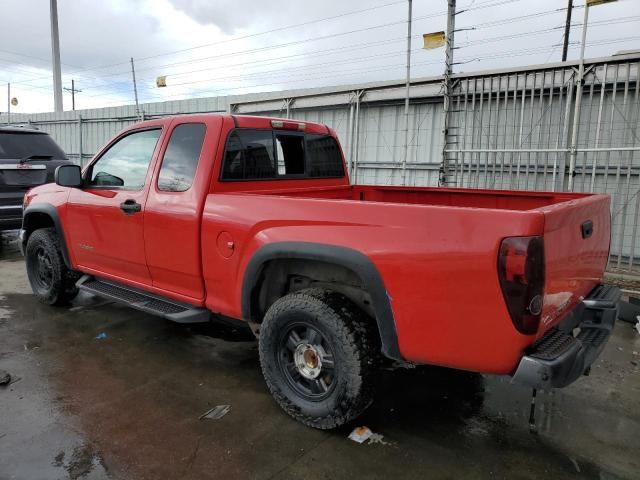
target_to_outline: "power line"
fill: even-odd
[[[219,94],[223,92],[228,92],[240,90],[244,90],[269,86],[286,84],[299,82],[308,79],[320,79],[341,77],[355,73],[364,73],[377,72],[381,70],[399,69],[405,64],[395,64],[384,67],[380,67],[364,70],[360,68],[349,70],[339,70],[332,72],[325,72],[337,75],[311,75],[307,74],[293,78],[290,72],[282,72],[287,80],[279,80],[268,83],[262,83],[238,86],[236,87],[227,87],[211,90],[201,91],[200,94]],[[501,52],[487,57],[485,59],[493,59],[528,55],[536,53],[544,53],[558,47],[554,45],[524,50],[514,50]],[[161,98],[166,101],[168,99],[178,97],[189,96],[190,94],[186,92],[180,94],[164,96],[147,96],[147,98]],[[433,62],[422,62],[413,64],[417,66],[440,64],[440,60]],[[607,43],[619,42],[619,40],[613,39]],[[203,83],[202,82],[188,82],[189,84],[196,83]],[[184,85],[172,85],[172,87],[182,86]],[[575,46],[570,47],[575,49]],[[462,60],[467,62],[467,59]],[[630,38],[624,39],[629,40]]]
[[[308,77],[292,78],[291,70],[304,71],[313,78],[333,78],[353,74],[351,70],[342,70],[331,72],[325,70],[321,73],[336,73],[338,75],[321,76],[313,75],[310,71],[329,65],[336,65],[366,61],[373,58],[383,58],[396,55],[395,51],[366,57],[349,58],[331,62],[317,63],[284,69],[258,70],[235,76],[229,76],[177,83],[169,86],[176,87],[219,80],[250,79],[257,77],[270,78],[286,76],[289,81],[252,85],[243,85],[236,88],[225,88],[214,92],[240,90],[301,81]],[[261,68],[268,65],[287,64],[311,57],[316,58],[336,52],[352,51],[377,45],[391,45],[405,37],[399,37],[367,43],[363,43],[343,48],[334,48],[235,63],[185,71],[178,71],[170,74],[173,78],[216,69],[229,69],[250,66]],[[249,55],[319,40],[406,23],[406,20],[332,34],[273,45],[160,65],[152,65],[140,68],[136,65],[136,71],[155,70],[199,63],[232,56]],[[540,12],[487,22],[475,26],[481,29],[488,28],[558,13],[567,10],[563,8]],[[562,27],[550,28],[498,37],[491,37],[461,45],[461,47],[469,47],[512,38],[540,35],[557,30]],[[554,45],[541,49],[518,50],[511,52],[497,52],[492,55],[483,56],[482,61],[509,56],[518,56],[549,51],[558,47]],[[523,0],[488,0],[483,2],[469,5],[464,11],[495,7]],[[130,90],[130,82],[126,80],[90,85],[82,87],[94,91],[120,85],[122,89]],[[603,25],[628,22],[640,16],[606,20],[590,23],[590,27],[597,24]],[[36,78],[30,82],[11,82],[16,85],[24,85],[25,89],[39,88],[50,91],[50,87],[31,84],[39,79]],[[343,16],[382,7],[404,3],[404,0],[339,15]],[[377,67],[372,70],[357,69],[354,73],[376,72],[382,70],[389,70],[398,66]],[[637,37],[595,42],[598,45],[623,42],[632,40]],[[156,58],[173,55],[179,51],[145,57],[135,61],[146,61]],[[130,74],[130,71],[105,74],[99,78],[92,77],[97,81],[104,82],[104,77]],[[87,96],[95,98],[116,96],[121,93],[117,90],[112,92]],[[414,20],[443,16],[444,12],[418,17]],[[144,94],[148,98],[156,97],[165,100],[171,96]],[[87,68],[79,71],[88,71],[111,67],[109,66]],[[437,64],[441,62],[423,62],[415,65]],[[246,37],[238,37],[221,42],[231,42]],[[249,35],[254,36],[272,32],[268,31]],[[189,92],[172,96],[188,96]],[[206,46],[196,46],[188,49],[204,48]],[[157,91],[147,87],[146,92]],[[319,22],[326,19],[320,19],[312,22]],[[274,29],[294,28],[295,26]],[[125,62],[110,65],[121,65]]]
[[[472,26],[476,29],[486,28],[491,27],[503,25],[511,23],[515,23],[526,20],[555,14],[566,11],[566,8],[561,8],[557,9],[547,10],[539,12],[512,17],[504,19],[500,19],[482,23]],[[576,8],[584,8],[578,6]]]
[[[316,57],[336,52],[348,51],[365,48],[370,48],[371,46],[394,43],[404,39],[402,36],[397,38],[370,43],[366,42],[345,48],[334,48],[283,56],[284,57],[274,57],[263,60],[257,60],[223,65],[222,68],[227,69],[237,67],[242,67],[257,64],[261,64],[263,66],[288,63],[289,59],[295,57],[308,57],[314,54]],[[551,27],[553,28],[544,29],[505,36],[492,37],[462,44],[457,48],[471,47],[488,43],[527,36],[538,35],[555,31],[562,27]],[[172,73],[168,73],[167,76],[175,77],[179,77],[212,70],[219,70],[221,65],[213,65],[205,68]],[[633,21],[640,16],[635,17],[622,17],[619,19],[604,20],[599,22],[594,22],[594,26],[598,26],[615,23],[620,23]],[[269,73],[269,71],[259,71],[245,74],[250,75],[265,73]],[[108,83],[97,86],[99,88],[107,87],[115,83]],[[140,80],[152,80],[156,77],[144,77]],[[308,65],[303,67],[295,67],[298,68],[307,68],[311,67]],[[387,52],[384,56],[389,56]],[[320,65],[328,65],[324,63]]]
[[[459,48],[470,47],[498,41],[501,41],[533,35],[539,35],[545,33],[550,33],[564,28],[564,24],[559,26],[550,28],[527,32],[518,33],[509,35],[504,35],[476,40],[470,41],[459,46]],[[633,16],[631,17],[620,17],[620,18],[597,21],[589,24],[589,28],[593,28],[602,26],[606,26],[614,24],[627,23],[638,21],[640,16]],[[582,27],[582,24],[574,23],[571,27]]]
[[[255,48],[201,58],[178,62],[157,66],[158,65],[136,69],[142,71],[153,70],[169,66],[196,63],[213,59],[253,53],[258,53],[270,50],[298,45],[314,41],[333,39],[337,37],[398,25],[406,23],[406,20],[400,20],[356,29],[319,36],[262,47]],[[414,18],[414,21],[445,15],[443,14],[430,14]],[[103,75],[102,78],[128,74],[128,71],[116,72]],[[35,80],[24,82],[16,82],[21,84],[30,85]]]
[[[147,60],[165,56],[169,56],[207,47],[255,37],[267,34],[317,23],[336,19],[403,3],[407,0],[398,0],[396,1],[318,19],[291,25],[281,27],[248,35],[227,39],[168,52],[137,58],[135,61],[139,63]],[[253,50],[255,51],[262,51],[267,49],[293,45],[310,41],[361,32],[377,28],[405,23],[407,22],[405,20],[397,22],[393,22],[381,25],[360,29],[294,42],[289,42],[280,46],[272,46]],[[509,3],[519,2],[523,0],[488,0],[465,10],[468,11],[489,8]],[[86,68],[72,72],[66,75],[77,75],[83,72],[97,70],[114,66],[126,65],[130,62],[125,61],[107,65]],[[446,15],[446,11],[436,13],[417,17],[413,21],[417,20]],[[209,59],[213,57],[206,57],[203,59],[193,60],[164,65],[168,66]],[[125,75],[129,73],[129,70],[103,75],[108,76]],[[21,84],[29,84],[33,81],[47,78],[49,77],[39,77],[27,82],[17,82]],[[142,71],[154,68],[162,68],[157,66],[138,69]]]
[[[238,86],[236,87],[227,87],[211,90],[203,90],[197,93],[201,96],[231,92],[241,90],[248,90],[261,88],[269,86],[278,86],[302,81],[308,79],[321,79],[341,77],[353,75],[353,73],[368,73],[400,68],[405,64],[397,64],[369,69],[356,69],[352,71],[338,70],[339,74],[332,74],[337,72],[326,72],[332,75],[305,75],[294,78],[288,73],[287,80],[280,80],[267,83],[262,83]],[[483,59],[495,59],[509,57],[514,57],[539,53],[545,53],[549,51],[553,51],[558,45],[548,46],[523,50],[515,50],[500,52],[486,57]],[[192,93],[186,92],[173,95],[157,96],[146,95],[145,98],[161,98],[162,101],[167,101],[173,98],[184,97],[194,98]],[[605,44],[618,43],[622,41],[634,40],[640,37],[627,37],[623,39],[608,39],[594,44]],[[441,62],[438,61],[434,62],[421,62],[413,65],[419,66],[439,64]],[[118,101],[104,104],[104,106],[121,104],[123,103]],[[571,49],[577,48],[574,44]]]
[[[354,45],[350,47],[342,48],[334,48],[302,53],[270,58],[262,60],[258,60],[220,65],[214,65],[199,69],[165,74],[173,78],[196,73],[200,73],[212,70],[216,70],[234,68],[254,65],[259,64],[258,66],[266,66],[291,62],[293,57],[303,57],[292,60],[299,61],[309,57],[310,55],[315,54],[315,57],[319,57],[324,56],[338,52],[344,52],[366,48],[373,46],[389,45],[406,39],[402,37],[370,43],[367,42]],[[156,77],[145,77],[140,80],[154,80]],[[99,88],[113,84],[111,83],[96,86]],[[421,38],[421,36],[415,36],[415,38]]]
[[[300,27],[344,17],[378,9],[406,2],[403,0],[396,0],[396,1],[335,15],[305,22],[290,25],[251,34],[218,41],[163,53],[138,58],[136,61],[141,62],[147,60],[164,56],[168,56],[216,45],[257,37],[263,35]],[[128,65],[130,61],[124,61],[111,64],[86,68],[72,72],[68,75],[76,75],[82,72],[98,70],[115,66]]]
[[[202,79],[185,82],[169,84],[166,88],[214,81],[219,80],[242,80],[248,78],[269,76],[276,74],[291,76],[291,68],[284,69],[280,69],[252,72],[246,72],[233,76],[227,73],[223,76],[213,77],[209,77]],[[384,54],[379,54],[363,57],[349,58],[337,61],[326,62],[307,65],[295,68],[295,71],[307,70],[311,70],[333,65],[352,64],[370,60],[397,56],[406,50],[389,52]],[[420,47],[412,50],[414,53],[422,50]],[[87,95],[90,97],[102,95]]]

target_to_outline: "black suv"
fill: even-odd
[[[0,231],[20,228],[22,220],[22,204],[25,193],[32,187],[54,181],[54,171],[59,165],[72,163],[67,158],[63,151],[47,133],[31,128],[15,126],[0,126]]]

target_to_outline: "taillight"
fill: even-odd
[[[503,240],[500,247],[498,261],[498,276],[507,307],[514,325],[518,331],[524,334],[535,334],[538,330],[542,312],[545,273],[544,262],[544,245],[542,237],[538,236],[528,237],[510,237]]]

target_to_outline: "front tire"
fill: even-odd
[[[264,377],[270,391],[281,408],[291,416],[305,425],[320,429],[329,429],[337,427],[356,418],[373,402],[374,377],[379,351],[377,337],[370,321],[361,310],[342,294],[320,289],[305,289],[278,299],[268,310],[261,327],[259,341],[260,360]]]
[[[38,300],[48,305],[66,305],[77,295],[78,290],[75,284],[79,277],[77,273],[67,268],[62,257],[58,236],[54,228],[37,229],[29,236],[25,252],[26,265],[28,278],[33,291]]]

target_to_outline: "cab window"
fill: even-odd
[[[191,186],[194,178],[201,152],[206,129],[205,125],[201,123],[191,123],[189,124],[181,124],[175,127],[172,133],[167,147],[164,156],[158,179],[158,189],[162,191],[181,192],[188,190]]]
[[[150,163],[159,138],[161,133],[161,129],[151,129],[132,133],[120,139],[114,144],[95,162],[91,168],[89,185],[97,187],[107,187],[131,190],[138,190],[143,188]]]
[[[271,130],[237,130],[232,132],[227,141],[222,175],[223,179],[243,180],[252,179],[265,179],[274,178],[276,174],[273,138]]]
[[[335,139],[329,135],[308,134],[275,130],[237,129],[230,133],[226,144],[221,175],[221,180],[233,181],[250,180],[272,180],[290,178],[339,178],[344,176],[344,166],[340,149]]]

